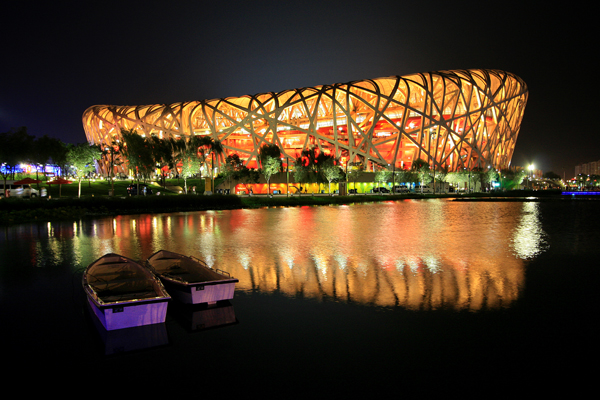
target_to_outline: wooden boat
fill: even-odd
[[[161,323],[165,321],[168,302],[170,297],[159,279],[146,268],[133,260],[117,254],[110,253],[105,255],[92,263],[87,267],[83,275],[82,284],[92,310],[106,330],[113,330]]]
[[[213,269],[200,259],[164,250],[159,250],[147,259],[146,266],[156,274],[162,281],[172,297],[186,304],[213,304],[219,301],[232,299],[234,295],[235,284],[239,279],[232,278],[229,273],[218,269]]]

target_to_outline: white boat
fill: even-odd
[[[159,279],[146,268],[138,263],[126,257],[111,253],[105,255],[92,263],[87,267],[83,275],[82,284],[92,310],[107,331],[161,323],[165,322],[167,307],[170,297]]]
[[[213,269],[200,259],[164,250],[159,250],[147,259],[146,266],[156,274],[162,281],[172,297],[186,304],[214,304],[219,301],[232,299],[234,295],[235,285],[238,281],[225,271],[218,269]]]

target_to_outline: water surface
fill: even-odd
[[[596,202],[457,202],[445,200],[410,200],[404,201],[324,207],[275,208],[124,216],[63,223],[24,224],[0,229],[0,291],[5,341],[19,350],[12,364],[25,364],[33,358],[44,364],[60,358],[77,367],[74,374],[91,366],[146,378],[154,363],[169,364],[168,377],[224,379],[243,391],[249,384],[269,393],[293,386],[297,392],[325,386],[333,395],[368,388],[386,393],[398,385],[418,386],[430,381],[442,386],[452,382],[501,385],[529,380],[530,369],[554,374],[572,372],[591,343],[590,307],[594,307],[598,257],[598,218]],[[124,334],[108,336],[96,329],[86,309],[80,283],[82,268],[109,251],[142,261],[160,248],[204,258],[208,264],[228,271],[239,280],[234,300],[217,310],[189,310],[170,303],[167,321],[159,330],[135,336],[137,345],[129,348]]]

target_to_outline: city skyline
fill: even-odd
[[[586,79],[576,79],[578,68],[588,63],[584,38],[593,32],[584,9],[563,10],[527,8],[516,2],[503,2],[501,6],[467,1],[449,5],[442,2],[399,2],[377,1],[367,6],[359,2],[286,3],[257,1],[251,4],[233,1],[221,6],[205,2],[177,2],[167,7],[159,2],[108,2],[98,6],[77,3],[66,5],[42,4],[33,8],[24,3],[7,5],[8,20],[3,27],[2,48],[8,59],[1,68],[0,99],[0,131],[26,125],[29,133],[38,137],[46,134],[74,144],[87,141],[80,117],[88,107],[100,104],[131,105],[156,104],[242,96],[365,79],[444,70],[487,68],[504,70],[523,78],[530,92],[512,162],[513,167],[530,165],[568,177],[574,174],[575,167],[598,159],[599,140],[583,116],[591,114],[597,102]]]

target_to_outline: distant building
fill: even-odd
[[[423,73],[288,90],[277,93],[267,93],[230,98],[164,104],[133,106],[98,105],[88,108],[83,115],[83,125],[88,141],[93,144],[106,144],[119,137],[121,129],[134,129],[141,135],[168,138],[197,135],[208,135],[221,142],[226,155],[237,154],[249,168],[257,167],[260,147],[267,143],[277,143],[284,158],[292,161],[308,148],[314,146],[321,152],[334,155],[344,167],[351,162],[362,162],[370,172],[378,165],[392,169],[410,168],[415,159],[425,160],[433,167],[453,171],[478,167],[501,169],[510,166],[528,96],[526,83],[514,74],[498,70],[473,69]]]
[[[577,165],[575,168],[575,176],[577,176],[581,174],[588,175],[600,175],[600,159],[599,161],[595,161],[588,163]]]

